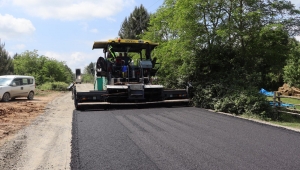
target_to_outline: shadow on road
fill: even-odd
[[[176,103],[176,105],[174,104],[163,103],[160,103],[156,104],[146,104],[140,105],[142,104],[123,105],[81,105],[78,110],[79,111],[83,112],[94,111],[103,111],[120,110],[124,110],[141,109],[148,109],[163,108],[180,107],[187,107],[189,106],[185,103]]]

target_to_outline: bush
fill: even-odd
[[[226,94],[226,91],[224,87],[220,84],[208,84],[206,85],[200,85],[196,86],[196,88],[194,92],[194,96],[193,101],[194,99],[194,104],[199,107],[209,109],[214,109],[214,103],[218,102],[219,99]]]
[[[62,91],[67,91],[67,87],[70,86],[66,83],[64,82],[49,82],[45,83],[38,87],[39,89],[43,90],[47,90]]]
[[[203,108],[212,109],[218,111],[235,114],[240,115],[245,113],[250,114],[254,114],[258,115],[262,117],[267,117],[271,116],[271,107],[268,102],[266,97],[258,92],[258,90],[252,88],[246,89],[236,90],[239,88],[232,88],[228,89],[219,84],[215,84],[208,86],[204,87],[198,86],[195,94],[194,101],[196,105]]]
[[[94,83],[94,76],[91,74],[82,74],[82,82],[89,83]]]

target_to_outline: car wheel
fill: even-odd
[[[3,102],[8,102],[10,98],[10,94],[7,92],[3,94],[2,99]]]
[[[28,95],[27,99],[29,100],[33,100],[34,96],[34,92],[31,91]]]

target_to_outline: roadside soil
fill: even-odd
[[[46,109],[47,104],[55,98],[62,94],[63,93],[57,92],[41,91],[39,96],[35,96],[33,100],[28,100],[25,98],[18,98],[14,100],[7,102],[0,102],[0,147],[8,140],[19,130],[28,125],[38,116],[42,114]]]
[[[54,92],[44,96],[36,96],[33,100],[29,101],[21,98],[6,103],[0,102],[0,165],[0,170],[5,170],[16,169],[20,170],[37,169],[70,169],[71,147],[71,143],[72,117],[74,109],[73,101],[71,98],[71,92]]]
[[[16,169],[20,170],[37,169],[70,169],[71,153],[72,125],[72,120],[74,108],[71,91],[66,92],[52,92],[47,95],[35,96],[34,100],[29,101],[24,98],[17,99],[6,103],[0,102],[0,170],[7,170]],[[88,91],[94,88],[92,84],[81,84],[76,86],[78,91]]]

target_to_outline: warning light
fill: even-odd
[[[118,40],[119,44],[121,40],[119,37]]]

